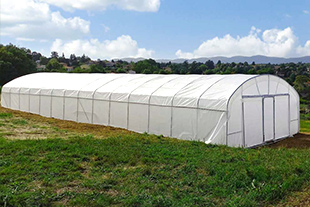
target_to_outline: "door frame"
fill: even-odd
[[[246,141],[245,132],[245,115],[244,110],[245,112],[244,105],[244,99],[253,98],[262,98],[262,112],[261,110],[262,116],[262,123],[261,121],[262,127],[263,143],[259,145],[263,145],[269,142],[273,142],[273,141],[288,137],[289,137],[291,133],[290,126],[290,94],[288,93],[283,93],[281,94],[277,94],[269,95],[271,94],[261,95],[242,95],[242,133],[243,138],[242,143],[245,148]],[[276,128],[276,107],[275,100],[276,102],[276,97],[280,97],[278,96],[287,96],[288,98],[288,132],[289,132],[288,136],[276,138],[275,136]],[[266,141],[265,136],[265,130],[264,123],[265,119],[264,110],[264,104],[265,98],[272,98],[273,100],[273,139]],[[252,147],[254,146],[249,146]]]

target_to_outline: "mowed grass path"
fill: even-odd
[[[253,149],[230,148],[223,146],[207,145],[203,143],[177,140],[154,135],[130,133],[122,130],[101,127],[106,131],[97,132],[95,128],[90,128],[87,134],[87,126],[73,123],[77,126],[71,130],[52,119],[44,119],[34,115],[29,115],[0,108],[0,206],[266,206],[276,204],[284,199],[294,191],[298,191],[310,184],[310,149],[265,148]],[[28,134],[34,135],[38,134],[38,139],[34,136],[24,138]],[[16,139],[21,135],[25,140]]]

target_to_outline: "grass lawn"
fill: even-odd
[[[0,206],[132,206],[262,206],[275,205],[284,200],[295,191],[299,191],[310,184],[310,149],[263,148],[255,149],[231,148],[223,146],[207,145],[203,143],[178,140],[153,135],[132,133],[125,130],[60,121],[8,110],[0,108]],[[302,131],[310,130],[310,121],[302,121],[301,125]]]
[[[310,133],[310,120],[301,120],[300,125],[300,131],[306,133]]]

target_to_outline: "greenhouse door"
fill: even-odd
[[[262,114],[263,110],[263,105],[262,98],[264,97],[243,97],[243,139],[244,145],[245,147],[249,147],[261,144],[263,143],[263,118]]]
[[[274,97],[266,97],[264,98],[263,99],[263,122],[264,140],[265,142],[270,141],[274,139],[274,129],[275,131],[274,124]]]
[[[279,95],[274,97],[275,99],[275,105],[274,103],[275,111],[275,123],[274,121],[275,127],[275,139],[279,139],[287,137],[291,136],[290,135],[289,113],[290,115],[289,95],[287,94],[288,95],[283,94],[285,95]]]
[[[290,136],[289,115],[290,111],[289,106],[289,94],[280,94],[278,95],[252,96],[243,96],[242,110],[243,114],[243,141],[245,147],[249,147],[265,143],[266,142]]]

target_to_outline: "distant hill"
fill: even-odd
[[[137,62],[145,59],[147,58],[143,58],[139,57],[141,58],[122,58],[121,60],[129,62]],[[113,59],[116,60],[118,59]]]
[[[182,63],[187,60],[190,64],[194,61],[199,62],[203,62],[203,63],[209,60],[211,60],[215,63],[217,63],[220,59],[222,63],[229,63],[236,62],[234,63],[245,62],[252,63],[253,61],[257,64],[267,64],[269,63],[274,64],[289,63],[291,62],[296,63],[300,62],[305,63],[310,63],[310,56],[301,57],[295,58],[286,58],[270,57],[257,55],[257,56],[246,57],[244,56],[224,57],[221,56],[209,58],[205,58],[187,59],[158,59],[155,61],[159,62],[163,62],[165,63],[170,61],[173,63]],[[122,60],[129,62],[137,62],[145,59],[143,58],[123,58]]]

